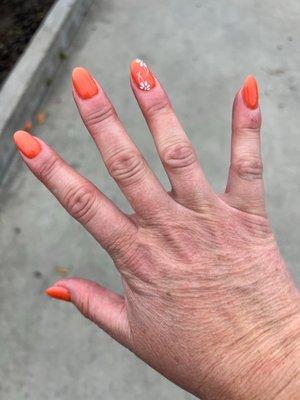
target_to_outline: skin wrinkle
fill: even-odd
[[[170,253],[174,254],[174,248],[177,254],[179,250],[183,248],[183,254],[179,254],[178,258],[173,261],[175,262],[183,258],[184,258],[188,264],[192,263],[192,259],[190,260],[186,258],[185,250],[187,251],[187,255],[193,253],[193,249],[186,248],[184,241],[181,240],[179,248],[177,245],[176,239],[172,246],[171,246],[169,241],[167,247],[171,249]],[[236,271],[232,271],[232,266],[233,268],[234,264],[231,260],[230,267],[227,273],[228,278],[231,279],[232,275]],[[149,281],[151,281],[153,285],[156,280],[153,271],[153,267],[151,270],[151,278]],[[218,263],[221,257],[225,262],[228,257],[229,262],[231,257],[226,256],[218,255]],[[242,259],[247,266],[247,261],[250,265],[251,258],[248,262],[243,256]],[[153,253],[160,253],[159,245],[156,250],[154,249]],[[161,276],[159,278],[159,282],[157,286],[162,285]],[[164,254],[159,258],[167,258],[168,256]],[[176,274],[175,276],[171,276],[172,280],[176,281]],[[150,264],[157,265],[157,260]],[[225,276],[224,273],[222,276],[223,284]],[[160,242],[162,238],[158,238],[158,242]],[[179,275],[178,281],[180,282],[181,278]],[[237,271],[239,275],[242,271]],[[216,277],[212,277],[211,279],[216,279]],[[147,257],[151,256],[150,252]],[[207,257],[209,260],[209,252]],[[206,258],[202,256],[202,260]],[[237,260],[237,264],[240,262]],[[212,268],[206,268],[210,270]],[[146,239],[147,244],[148,239]],[[190,264],[190,269],[192,267]],[[146,244],[144,248],[146,248]],[[170,275],[172,275],[172,271]],[[163,268],[160,269],[163,270]]]
[[[170,255],[162,254],[161,247],[170,249],[171,255],[177,254],[177,260],[175,256],[174,262],[185,259],[186,267],[179,269],[180,273],[167,271],[166,277],[162,278],[161,273],[157,275],[153,269],[151,271],[151,277],[148,281],[149,288],[145,287],[145,282],[139,285],[144,289],[138,291],[139,295],[150,297],[152,302],[159,300],[159,304],[155,306],[149,311],[138,308],[136,311],[136,315],[143,313],[146,319],[154,320],[152,319],[164,320],[164,329],[170,329],[177,325],[177,332],[181,331],[182,322],[184,322],[185,330],[199,334],[199,327],[193,329],[193,324],[194,314],[199,316],[199,309],[190,305],[189,300],[193,298],[198,299],[203,296],[201,303],[200,315],[205,313],[211,316],[206,319],[200,318],[205,327],[215,319],[215,312],[209,313],[207,306],[211,303],[205,301],[207,290],[211,291],[212,287],[207,286],[207,282],[211,282],[218,296],[228,293],[229,291],[234,292],[234,287],[232,283],[234,265],[233,261],[227,262],[231,259],[229,251],[225,256],[219,255],[218,260],[220,263],[220,257],[229,264],[226,274],[228,278],[228,287],[226,290],[226,284],[225,275],[215,271],[216,276],[211,276],[208,281],[203,278],[205,269],[211,273],[215,270],[212,266],[203,266],[203,271],[198,280],[197,276],[193,273],[193,282],[196,282],[194,290],[190,282],[188,283],[188,292],[183,282],[184,271],[186,268],[193,270],[192,259],[185,258],[185,249],[189,255],[193,253],[189,247],[184,245],[190,242],[191,237],[195,237],[194,233],[198,227],[188,229],[188,233],[185,231],[186,241],[181,233],[182,224],[179,224],[180,228],[178,233],[172,228],[161,236],[157,237],[157,231],[151,235],[152,242],[156,238],[157,245],[152,247],[153,251],[149,254],[159,254],[160,263],[156,260],[151,264],[156,265],[157,271],[164,271],[163,267],[164,263],[169,264],[168,257]],[[235,262],[238,266],[242,260],[244,264],[252,265],[252,268],[247,267],[245,269],[246,276],[253,277],[252,269],[253,269],[253,259],[261,259],[259,254],[248,254],[249,260],[241,255],[240,261],[235,254],[236,261]],[[248,289],[243,278],[243,285],[238,285],[237,290],[246,295],[258,286],[260,278],[255,275],[255,284],[252,282]],[[167,308],[174,301],[180,306],[174,314],[169,314],[169,319],[165,321],[163,310]],[[278,262],[277,251],[272,262],[268,258],[269,264],[269,269],[270,278],[264,270],[264,278],[271,283],[274,272],[271,266]],[[223,342],[218,339],[225,334],[220,332],[210,338],[210,343],[219,345]],[[232,304],[232,298],[242,299],[240,295],[234,295],[225,302],[223,297],[222,303],[226,305]],[[241,348],[245,346],[249,333],[239,340],[236,344],[240,343]],[[262,343],[266,340],[265,334],[268,330],[262,331]],[[241,270],[234,270],[234,272],[237,276],[241,277]],[[219,275],[222,284],[215,283]],[[160,245],[162,240],[167,241],[168,245]],[[263,315],[256,314],[256,318],[263,318]],[[253,330],[257,329],[257,332],[262,330],[255,326]],[[156,314],[155,310],[162,310],[162,312]],[[231,326],[227,326],[226,330],[231,330]],[[257,247],[262,251],[261,244]],[[246,325],[249,317],[244,320]],[[177,242],[177,237],[180,238],[180,243]],[[150,239],[149,237],[145,241],[146,244]],[[138,302],[133,300],[132,305]],[[229,318],[226,323],[232,322]],[[253,303],[260,305],[259,301]],[[177,285],[182,284],[182,289]],[[131,292],[134,288],[134,284],[131,288]],[[209,230],[210,236],[213,231]],[[270,299],[267,304],[272,303]],[[197,283],[201,282],[202,287]],[[241,321],[241,314],[238,320]],[[206,246],[206,242],[201,245]],[[256,342],[254,338],[252,344]],[[246,310],[250,308],[245,306]],[[266,326],[264,322],[262,327]],[[231,334],[227,332],[226,336]],[[213,237],[217,237],[215,233]],[[200,240],[196,240],[198,244]],[[209,259],[209,251],[207,257]],[[193,233],[189,234],[191,230]]]
[[[286,399],[286,397],[285,393],[287,389],[293,381],[296,381],[296,378],[299,378],[299,371],[297,371],[292,374],[290,374],[290,378],[289,379],[279,390],[274,396],[272,400],[280,400],[281,397],[278,397],[282,395],[280,394],[284,394],[284,398],[283,396],[282,399]],[[295,393],[294,393],[295,396],[299,394]]]
[[[246,377],[251,377],[251,380],[255,380],[258,376],[270,374],[275,370],[285,364],[285,360],[289,354],[281,355],[280,357],[275,354],[271,354],[271,348],[269,354],[265,351],[256,350],[257,356],[257,360],[254,360],[252,365],[249,365],[241,376],[237,375],[233,381],[239,381],[238,382],[243,380],[243,375],[247,379]],[[273,380],[272,382],[274,397],[269,393],[266,394],[269,400],[270,397],[276,399],[280,391],[290,383],[290,376],[295,375],[289,371],[287,383],[281,384],[282,380],[280,379]],[[259,395],[253,395],[252,399],[260,399]]]
[[[134,286],[139,284],[138,294],[148,297],[152,302],[159,300],[159,304],[150,311],[137,308],[136,315],[143,313],[146,319],[156,319],[164,321],[164,329],[171,328],[177,325],[180,332],[180,323],[184,321],[184,325],[189,332],[199,333],[199,328],[193,329],[192,323],[194,315],[199,314],[199,309],[185,303],[193,298],[198,299],[209,290],[212,291],[211,287],[207,286],[207,282],[211,282],[218,295],[225,294],[230,290],[234,293],[234,287],[232,283],[233,272],[237,277],[241,275],[241,269],[235,270],[234,263],[238,265],[242,262],[247,265],[253,265],[253,259],[262,259],[258,252],[256,255],[250,254],[246,257],[241,255],[240,260],[235,253],[235,263],[229,253],[222,255],[218,255],[216,264],[219,264],[221,259],[228,265],[226,275],[216,272],[216,276],[206,277],[207,281],[203,278],[205,270],[214,271],[213,267],[208,265],[203,266],[203,270],[198,279],[194,273],[193,282],[196,282],[194,291],[189,281],[189,288],[188,293],[184,284],[181,290],[178,284],[182,284],[182,274],[186,268],[193,270],[192,259],[186,259],[185,251],[189,254],[193,253],[193,249],[189,248],[186,243],[190,244],[192,238],[199,244],[199,240],[195,238],[195,233],[201,224],[191,227],[187,230],[179,223],[178,233],[174,227],[170,228],[161,236],[160,229],[154,230],[152,234],[145,239],[144,246],[144,252],[147,247],[146,243],[155,239],[157,244],[152,246],[152,251],[148,252],[147,258],[153,259],[153,255],[159,255],[159,263],[156,259],[148,263],[156,266],[156,269],[151,268],[151,275],[148,280],[148,290],[144,282],[142,283],[135,278],[131,284],[131,291],[138,289]],[[155,272],[164,270],[163,264],[169,264],[169,256],[171,253],[174,259],[174,254],[177,254],[177,259],[175,256],[174,262],[185,259],[186,265],[179,274],[166,270],[167,274],[163,279],[160,273]],[[169,314],[169,320],[165,320],[163,316],[163,312],[156,314],[155,310],[164,310],[175,300],[180,306],[174,314]],[[247,295],[253,288],[253,281],[248,290],[243,278],[243,285],[238,285],[236,289]],[[215,239],[219,239],[219,246],[222,248],[224,238],[220,240],[217,233],[213,233],[213,230],[209,229],[206,234],[209,233],[211,239],[212,232]],[[215,314],[213,311],[208,319],[202,319],[202,323],[206,326],[215,319]],[[201,306],[202,312],[210,314],[207,307],[210,303],[202,299]],[[219,336],[223,337],[224,333],[217,333],[215,339],[211,337],[211,343],[220,345]],[[253,268],[246,267],[243,276],[253,277],[251,270]],[[170,249],[169,254],[162,253],[161,247]],[[223,296],[223,304],[228,305],[233,302],[231,297],[226,303]],[[276,253],[274,263],[268,259],[270,266],[278,261]],[[161,221],[163,226],[170,226],[170,222]],[[218,276],[222,282],[222,286],[215,281]],[[274,273],[271,268],[268,268],[271,278]],[[256,286],[260,279],[255,275]],[[228,282],[228,289],[226,289],[226,281],[225,276],[227,276]],[[227,323],[232,322],[232,318],[228,317]],[[241,296],[233,295],[233,298],[241,298]],[[161,246],[162,241],[169,244]],[[133,300],[132,305],[138,303],[138,301]],[[262,315],[256,314],[256,317],[262,318]],[[208,246],[204,241],[201,246]],[[210,252],[207,252],[207,259],[209,259]],[[264,274],[265,279],[269,280],[266,274]],[[244,347],[246,342],[241,339]],[[249,334],[244,336],[245,341]],[[258,249],[262,250],[260,243]],[[226,335],[232,335],[228,331]],[[261,336],[265,341],[265,335]],[[197,283],[201,282],[202,287]],[[228,228],[223,229],[228,232]],[[186,233],[182,236],[182,231]],[[243,249],[244,246],[238,246]],[[249,247],[248,243],[245,247]],[[148,270],[146,266],[144,270]],[[202,292],[200,296],[198,292]]]
[[[133,233],[128,231],[126,225],[122,226],[117,234],[112,233],[110,237],[105,239],[106,240],[103,246],[118,266],[118,264],[122,265],[123,260],[128,260],[128,254],[133,252],[132,248],[134,248],[136,244],[136,240],[137,230]]]
[[[272,348],[269,349],[269,352],[265,350],[260,354],[259,342],[255,342],[255,345],[257,357],[257,361],[254,360],[252,365],[246,366],[246,361],[240,353],[231,354],[230,352],[224,353],[224,357],[220,357],[219,361],[215,363],[206,378],[207,379],[209,378],[210,374],[218,376],[218,372],[213,373],[214,369],[218,369],[221,363],[227,364],[227,360],[230,356],[230,359],[235,361],[236,364],[240,366],[240,371],[235,376],[231,377],[233,385],[230,386],[243,387],[243,383],[245,379],[249,379],[249,375],[251,379],[261,372],[263,363],[261,362],[262,354],[265,354],[268,358],[271,353]],[[228,389],[228,381],[223,386],[219,388],[219,395],[218,399],[222,399],[235,398],[233,394],[229,394],[225,391]],[[273,358],[277,362],[272,361],[268,361],[270,366],[271,370],[273,370],[284,362],[285,357],[277,358],[276,360],[276,354],[274,354]],[[246,398],[257,399],[261,399],[260,395],[252,395],[250,398],[245,391],[244,395]],[[272,383],[276,388],[279,380]],[[264,345],[266,341],[262,341],[262,345]],[[250,350],[254,347],[249,346]],[[244,398],[240,392],[241,398]],[[277,396],[275,394],[274,400]],[[257,336],[258,339],[261,336]],[[267,398],[269,399],[269,393]],[[260,348],[263,349],[263,346]]]

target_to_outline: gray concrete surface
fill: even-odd
[[[162,181],[168,184],[154,150],[150,136],[129,88],[128,67],[131,58],[138,56],[146,59],[167,89],[176,110],[199,153],[208,177],[218,191],[223,189],[226,180],[229,150],[231,104],[234,94],[248,73],[254,73],[260,82],[262,107],[264,120],[262,137],[265,166],[265,177],[269,211],[280,246],[295,278],[300,286],[299,259],[300,213],[299,209],[300,153],[300,72],[300,6],[298,0],[271,0],[242,2],[238,0],[180,1],[96,0],[76,38],[71,55],[61,69],[42,108],[48,113],[48,120],[34,132],[52,145],[76,168],[91,179],[124,210],[129,210],[125,200],[107,174],[92,142],[82,125],[71,97],[69,80],[72,67],[83,64],[93,71],[113,100],[126,127]],[[0,233],[1,254],[0,261],[0,398],[7,400],[28,399],[32,400],[49,399],[75,400],[88,399],[188,399],[193,398],[165,380],[78,314],[70,304],[56,302],[43,296],[43,290],[64,272],[93,279],[120,291],[120,281],[108,256],[56,202],[16,158],[7,177],[1,196]]]
[[[67,50],[85,15],[90,5],[92,0],[57,0],[46,16],[39,28],[35,33],[27,47],[1,88],[0,93],[0,184],[10,163],[15,151],[15,147],[11,140],[11,132],[24,126],[26,121],[35,121],[34,116],[45,94],[47,93],[49,85],[56,75],[57,70],[65,57]]]

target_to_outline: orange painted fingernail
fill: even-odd
[[[139,89],[146,91],[148,91],[154,87],[155,85],[155,79],[152,73],[149,69],[145,62],[139,59],[134,59],[131,63],[130,69],[132,78],[135,83]]]
[[[81,67],[76,67],[72,72],[72,79],[73,85],[78,95],[83,99],[89,99],[96,95],[98,92],[98,88],[91,74],[85,68]]]
[[[51,297],[57,299],[66,301],[70,302],[71,301],[71,297],[69,292],[66,288],[58,286],[52,286],[46,290],[46,294]]]
[[[18,131],[14,133],[13,138],[16,145],[19,150],[27,157],[31,159],[35,157],[39,154],[41,150],[41,146],[39,142],[32,135],[27,132],[23,131]]]
[[[251,109],[255,109],[258,107],[259,97],[258,87],[256,79],[251,75],[249,75],[246,79],[243,86],[242,93],[244,102],[247,107]]]

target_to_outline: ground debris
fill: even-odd
[[[56,266],[55,270],[57,274],[61,276],[61,277],[65,277],[69,275],[70,271],[70,269],[66,267],[60,266]]]

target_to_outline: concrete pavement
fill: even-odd
[[[299,261],[300,213],[299,209],[300,153],[300,50],[300,6],[298,0],[273,0],[241,2],[237,0],[183,1],[95,0],[73,44],[70,55],[60,70],[41,109],[49,115],[45,123],[36,128],[35,133],[52,145],[74,167],[93,181],[126,212],[129,205],[109,177],[90,138],[83,127],[72,99],[70,88],[70,72],[75,65],[83,65],[90,69],[107,91],[128,131],[165,185],[167,180],[154,149],[152,141],[129,87],[128,68],[130,60],[137,56],[146,60],[165,86],[177,113],[199,153],[202,164],[210,181],[217,190],[223,190],[226,181],[230,142],[230,115],[233,96],[247,74],[255,74],[261,86],[261,102],[264,122],[262,134],[266,189],[269,213],[282,251],[299,286],[300,282]],[[193,398],[156,373],[86,320],[68,304],[54,301],[43,296],[44,288],[65,274],[81,276],[98,281],[115,290],[120,290],[120,281],[110,259],[77,222],[73,221],[16,157],[6,178],[5,186],[1,189],[0,222],[0,398],[7,400],[27,399],[31,400],[134,399],[189,399]]]

